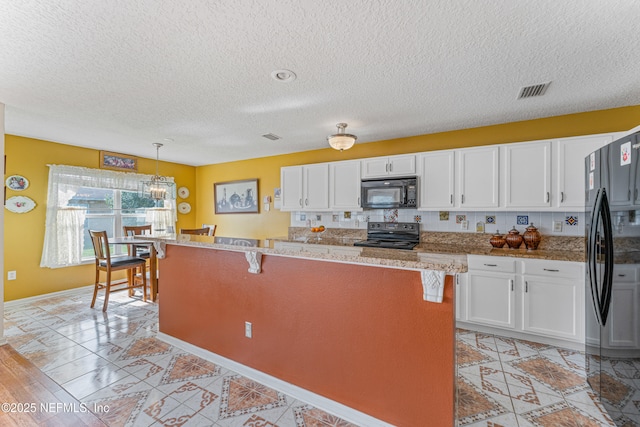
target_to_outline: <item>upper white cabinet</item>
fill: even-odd
[[[394,176],[412,176],[416,174],[416,155],[398,155],[400,156],[381,157],[371,158],[362,160],[362,173],[361,177],[366,179],[371,178]]]
[[[458,151],[457,179],[458,183],[457,201],[456,205],[463,209],[470,208],[494,208],[499,206],[499,161],[500,159],[498,146],[487,146],[487,147],[464,149]]]
[[[554,168],[554,205],[560,208],[583,208],[585,201],[585,157],[594,151],[613,141],[615,135],[609,134],[596,135],[561,139],[553,142]]]
[[[334,162],[329,164],[329,186],[330,208],[335,210],[356,211],[362,210],[360,198],[361,196],[360,179],[361,173],[361,162],[357,160]]]
[[[450,208],[454,206],[455,198],[455,150],[445,150],[443,151],[436,151],[419,154],[417,157],[418,167],[418,173],[420,177],[418,186],[420,194],[419,199],[419,209],[439,209]]]
[[[551,206],[551,142],[543,141],[512,144],[508,144],[502,147],[504,155],[503,167],[505,176],[504,183],[504,204],[506,208],[542,208]],[[578,178],[582,181],[582,175]]]
[[[289,211],[294,210],[309,210],[316,211],[329,209],[329,167],[327,163],[287,167],[281,168],[281,178],[282,204],[281,210]]]

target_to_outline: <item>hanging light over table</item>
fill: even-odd
[[[337,123],[338,133],[328,136],[327,139],[330,146],[334,149],[342,151],[351,148],[354,144],[357,138],[357,136],[350,134],[345,133],[346,123]]]
[[[142,197],[149,197],[155,200],[174,200],[176,197],[176,187],[174,182],[172,182],[166,177],[159,175],[159,149],[164,145],[161,143],[152,143],[156,148],[156,174],[152,177],[150,181],[142,181],[139,185],[139,192]]]

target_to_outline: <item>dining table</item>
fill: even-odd
[[[128,255],[134,255],[136,246],[148,247],[150,255],[149,258],[149,268],[150,270],[149,275],[151,295],[151,301],[155,302],[157,298],[158,288],[158,270],[157,272],[158,265],[157,261],[158,257],[158,253],[155,244],[158,241],[150,240],[145,240],[143,236],[121,236],[119,237],[114,237],[109,239],[109,244],[120,245],[128,245]]]

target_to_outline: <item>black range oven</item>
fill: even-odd
[[[412,250],[419,242],[420,236],[420,224],[416,223],[398,223],[376,222],[369,222],[367,229],[367,240],[357,241],[353,246]]]

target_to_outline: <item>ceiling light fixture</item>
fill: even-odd
[[[335,149],[341,151],[346,150],[352,147],[357,139],[357,136],[350,134],[345,133],[346,123],[337,123],[338,133],[328,136],[327,140],[330,146]]]
[[[159,149],[164,145],[161,143],[152,143],[156,148],[156,175],[152,177],[150,181],[143,181],[139,183],[139,195],[142,197],[149,197],[155,200],[174,200],[176,197],[176,186],[174,182],[170,182],[168,178],[159,175]]]
[[[292,71],[290,70],[282,69],[280,70],[276,70],[271,73],[271,77],[275,80],[281,82],[288,83],[293,81],[297,78],[296,74]]]

